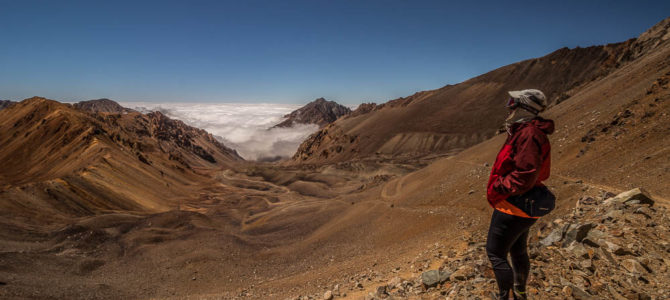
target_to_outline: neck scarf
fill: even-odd
[[[538,116],[524,109],[520,109],[518,108],[516,109],[515,109],[510,113],[505,121],[504,126],[508,134],[511,135],[511,128],[514,123],[523,123],[531,120],[536,117]]]

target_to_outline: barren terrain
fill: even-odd
[[[393,101],[371,110],[356,112],[325,127],[305,142],[292,161],[273,163],[246,162],[207,133],[161,115],[132,112],[92,112],[42,98],[30,98],[0,111],[0,298],[139,298],[237,298],[282,299],[304,295],[321,295],[338,283],[349,298],[363,298],[379,284],[394,277],[415,278],[426,270],[438,267],[451,252],[464,251],[487,227],[491,211],[485,199],[485,185],[494,157],[506,136],[495,133],[505,114],[501,103],[507,89],[534,87],[546,90],[553,102],[545,117],[554,119],[558,130],[551,136],[553,173],[547,183],[558,196],[557,210],[539,222],[538,229],[573,209],[579,198],[644,187],[662,207],[670,202],[670,186],[664,180],[670,170],[670,19],[666,19],[636,39],[618,44],[580,49],[562,49],[545,57],[506,66],[463,83]],[[427,251],[439,247],[445,251],[438,259],[420,260]]]

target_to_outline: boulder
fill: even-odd
[[[622,210],[618,209],[614,209],[612,210],[611,210],[605,215],[604,220],[616,220],[622,217],[624,213]]]
[[[633,212],[636,214],[640,214],[644,216],[648,219],[651,219],[651,217],[653,213],[651,209],[651,208],[643,206],[638,208]]]
[[[449,279],[451,274],[448,272],[444,270],[428,270],[430,271],[423,272],[421,276],[421,281],[422,283],[426,288],[433,287],[448,280]]]
[[[584,259],[586,260],[582,260],[579,264],[582,269],[590,271],[592,274],[595,270],[595,269],[591,260],[589,259]]]
[[[388,295],[387,286],[385,285],[381,285],[376,288],[376,296],[383,297],[387,296]]]
[[[575,241],[574,241],[565,249],[573,253],[576,257],[581,258],[589,258],[589,254],[587,249],[582,244]]]
[[[620,256],[632,254],[632,252],[616,243],[609,241],[603,241],[609,252],[613,253],[616,255]]]
[[[581,242],[586,237],[590,230],[594,228],[596,224],[590,223],[584,224],[573,224],[569,226],[563,239],[563,247],[570,245],[574,241]]]
[[[609,204],[622,203],[627,205],[636,204],[645,204],[653,206],[654,202],[651,198],[646,190],[640,188],[636,188],[631,190],[621,193],[614,197],[608,199],[604,201],[604,204],[609,205]]]
[[[609,251],[603,248],[598,249],[600,250],[599,255],[606,260],[611,264],[614,266],[618,265],[617,264],[616,260],[613,257]]]
[[[459,280],[462,281],[466,280],[466,279],[474,277],[474,275],[475,271],[473,267],[468,265],[466,265],[459,268],[453,273],[451,275],[449,278],[453,281]]]
[[[593,247],[600,247],[604,245],[605,245],[605,239],[607,239],[611,237],[610,235],[604,232],[597,229],[593,229],[589,231],[588,232],[586,236],[582,241],[583,243]]]
[[[576,299],[579,300],[586,300],[595,299],[594,297],[587,292],[578,287],[574,285],[570,285],[570,286],[572,293],[571,295]]]
[[[647,271],[637,260],[633,259],[627,259],[622,262],[622,266],[628,271],[635,274],[642,274],[647,273]]]
[[[332,291],[329,290],[324,293],[323,298],[325,300],[329,300],[333,299],[333,295]]]
[[[561,226],[560,226],[555,229],[545,238],[540,241],[540,245],[541,244],[545,246],[549,246],[562,240],[564,235],[568,228],[569,228],[570,224],[565,224]]]

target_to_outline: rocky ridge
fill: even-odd
[[[202,129],[196,128],[185,124],[183,121],[171,119],[160,112],[156,111],[145,115],[149,118],[151,135],[159,140],[173,143],[194,153],[203,159],[211,163],[216,163],[216,159],[205,149],[206,145],[210,145],[219,152],[225,153],[227,157],[234,161],[237,160],[243,160],[236,151],[227,147],[220,142],[211,134]],[[198,143],[198,140],[202,140],[202,143]]]
[[[0,100],[0,110],[1,110],[10,106],[11,105],[15,104],[16,102],[9,100]]]
[[[225,168],[242,159],[235,151],[224,146],[206,131],[188,126],[180,121],[170,119],[159,113],[143,114],[136,112],[122,113],[90,113],[75,109],[70,105],[38,97],[34,97],[20,102],[0,112],[0,144],[4,145],[0,156],[0,193],[3,197],[3,208],[15,215],[44,214],[49,217],[93,214],[110,209],[125,209],[131,211],[162,211],[170,208],[170,198],[188,195],[187,187],[207,179],[197,170],[203,168]],[[25,201],[33,201],[31,210],[25,208]]]
[[[603,191],[597,196],[584,196],[579,199],[571,212],[560,216],[547,216],[531,228],[531,236],[529,240],[529,254],[531,258],[531,271],[526,291],[532,299],[667,299],[670,292],[670,219],[665,206],[658,206],[645,190],[637,188],[617,195]],[[413,299],[417,298],[438,299],[495,299],[497,288],[494,275],[485,251],[486,232],[477,232],[462,238],[465,247],[449,247],[436,243],[418,255],[409,265],[409,273],[399,266],[384,275],[371,270],[332,284],[324,293],[290,298],[295,300],[318,299],[331,299],[355,295],[359,298],[368,300],[385,299]]]
[[[132,109],[126,108],[114,101],[106,98],[99,99],[83,101],[73,104],[73,107],[77,109],[94,113],[100,112],[107,113],[127,113],[133,111]]]
[[[340,117],[348,114],[352,111],[350,109],[333,101],[328,101],[323,98],[319,98],[284,116],[287,119],[273,127],[290,127],[296,124],[316,124],[322,127],[337,120]]]

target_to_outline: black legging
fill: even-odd
[[[488,234],[486,248],[487,254],[491,262],[499,288],[501,299],[508,299],[503,297],[508,297],[511,289],[516,285],[518,291],[525,291],[525,287],[530,267],[529,257],[527,251],[527,243],[529,228],[535,223],[536,219],[526,218],[506,214],[494,209]],[[511,268],[507,260],[508,252],[510,255],[512,264]]]

